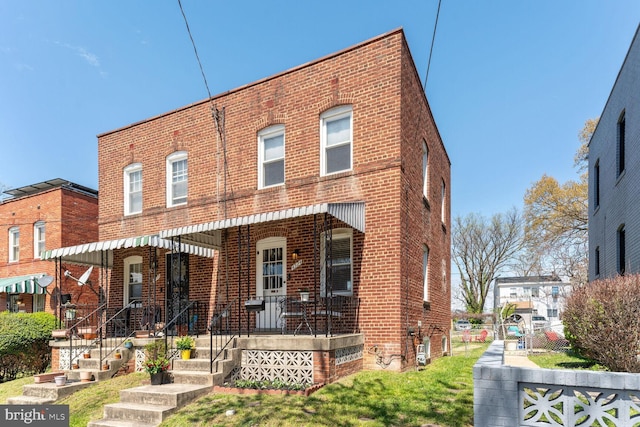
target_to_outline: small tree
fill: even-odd
[[[575,349],[585,356],[605,366],[612,371],[640,373],[640,362],[638,358],[640,347],[640,283],[640,275],[627,275],[592,282],[588,285],[575,288],[568,298],[563,318],[567,337]]]

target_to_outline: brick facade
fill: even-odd
[[[0,231],[0,278],[44,273],[58,279],[49,286],[45,302],[45,311],[56,314],[57,302],[51,295],[57,286],[62,292],[71,294],[73,302],[80,302],[84,304],[94,304],[98,301],[93,293],[85,287],[79,287],[74,280],[57,273],[55,263],[34,257],[34,224],[39,221],[43,221],[45,228],[45,249],[67,246],[91,242],[97,240],[98,232],[98,204],[97,195],[75,189],[71,186],[62,185],[24,196],[9,198],[0,203],[0,223],[2,227]],[[9,263],[9,230],[13,227],[18,227],[20,235],[19,244],[19,261]],[[19,309],[28,312],[33,312],[33,294],[20,294],[24,305]],[[67,267],[75,277],[81,275],[85,268],[69,265]],[[9,294],[0,291],[0,307],[7,308]],[[97,271],[91,279],[97,280]]]
[[[365,202],[366,232],[353,231],[353,293],[361,299],[359,329],[365,336],[364,369],[406,370],[415,364],[415,343],[429,338],[432,357],[445,353],[450,322],[450,163],[427,102],[402,30],[396,30],[342,51],[217,96],[99,136],[98,147],[100,200],[99,205],[100,241],[154,233],[183,226],[322,203]],[[190,267],[191,296],[215,302],[240,278],[256,285],[255,255],[249,268],[238,263],[237,228],[227,230],[224,247],[213,259],[189,257],[196,267]],[[250,231],[250,248],[266,237],[286,237],[287,260],[294,249],[299,249],[304,262],[288,275],[287,290],[314,286],[312,217],[302,217],[253,225]],[[320,116],[329,109],[346,104],[353,108],[352,170],[322,177],[320,170]],[[285,126],[285,185],[258,189],[258,132],[276,123]],[[166,157],[179,150],[188,153],[188,204],[169,208],[166,204]],[[124,215],[124,168],[134,163],[142,164],[142,214]],[[423,247],[429,247],[429,301],[423,302]],[[422,161],[423,143],[428,146],[429,170],[427,197],[423,197]],[[115,257],[111,289],[122,287],[122,254]],[[216,124],[212,109],[225,118]],[[334,226],[347,227],[334,219]]]

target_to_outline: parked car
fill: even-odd
[[[545,327],[547,324],[547,320],[545,316],[539,315],[533,315],[532,318],[532,328],[535,329],[539,329]]]
[[[464,319],[460,319],[455,322],[454,326],[455,330],[459,331],[463,331],[472,329],[472,325],[469,321],[469,320]]]

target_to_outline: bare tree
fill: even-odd
[[[478,214],[470,214],[463,218],[455,217],[452,232],[452,250],[453,260],[457,267],[460,275],[460,299],[469,313],[482,313],[485,305],[492,281],[499,271],[515,258],[523,246],[523,223],[521,217],[515,208],[506,213],[493,215],[490,220]]]

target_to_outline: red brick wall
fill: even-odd
[[[41,260],[34,257],[34,224],[38,221],[45,221],[45,245],[47,250],[67,246],[96,241],[98,236],[97,227],[98,202],[96,197],[65,188],[56,188],[32,195],[14,199],[9,199],[0,204],[0,278],[43,273],[56,277],[55,262]],[[57,283],[64,293],[71,293],[74,302],[81,298],[88,303],[95,298],[70,279],[63,277]],[[8,262],[8,233],[10,228],[18,225],[20,232],[20,257],[18,262]],[[69,265],[68,267],[77,278],[86,268]],[[47,295],[45,310],[53,313],[55,309],[52,299]],[[6,307],[6,293],[0,293],[0,311]],[[26,311],[31,311],[31,296],[26,296],[25,301]],[[52,292],[56,284],[49,285],[48,291]],[[97,281],[97,272],[93,279]],[[83,294],[87,295],[84,299]]]
[[[440,184],[443,179],[450,192],[449,160],[434,123],[401,29],[335,54],[215,97],[211,103],[203,101],[133,125],[99,136],[100,239],[104,240],[158,232],[162,230],[224,218],[224,206],[228,218],[325,202],[364,201],[366,205],[366,233],[354,233],[357,276],[353,287],[362,301],[360,317],[361,330],[365,333],[365,367],[373,369],[381,368],[371,350],[375,345],[393,359],[390,369],[403,370],[412,367],[415,354],[413,343],[407,336],[407,328],[422,322],[422,333],[428,330],[440,335],[448,329],[450,311],[449,272],[449,206],[444,227],[440,217]],[[346,104],[353,108],[353,171],[320,177],[320,115],[332,107]],[[286,126],[286,184],[275,188],[257,190],[257,132],[277,122]],[[189,174],[188,205],[166,209],[165,194],[166,156],[178,150],[188,151]],[[288,251],[298,248],[310,259],[309,222],[307,218],[253,226],[251,230],[252,244],[267,236],[286,236]],[[143,165],[143,213],[123,217],[123,168],[137,161]],[[423,138],[430,145],[430,195],[427,208],[422,199],[421,146]],[[430,309],[425,311],[422,302],[422,247],[425,243],[430,249]],[[310,285],[312,263],[306,263],[291,277],[290,288]],[[232,276],[237,270],[236,230],[230,230],[228,263]],[[225,114],[223,138],[219,138],[211,113],[212,104]],[[216,151],[225,140],[227,172],[216,168],[223,163]],[[226,263],[221,259],[214,282],[225,282]],[[442,259],[447,267],[445,287],[441,281]],[[248,273],[256,276],[253,263]],[[438,355],[434,344],[432,354]]]

